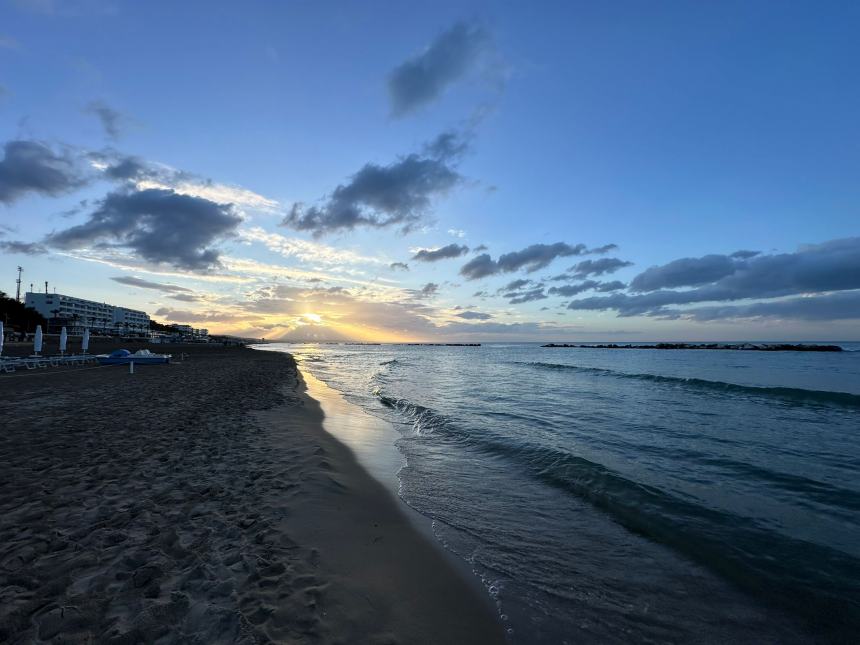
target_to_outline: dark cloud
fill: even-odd
[[[217,241],[233,233],[241,220],[230,204],[219,204],[203,198],[180,194],[171,190],[149,189],[135,192],[114,192],[107,195],[85,223],[49,235],[45,241],[50,245],[65,249],[85,248],[91,246],[112,246],[125,247],[149,261],[168,264],[187,269],[207,269],[218,264],[219,252],[210,246]]]
[[[6,143],[4,147],[4,158],[0,163],[0,202],[9,204],[29,193],[36,193],[48,196],[56,196],[82,187],[86,181],[76,160],[67,152],[57,153],[43,143],[25,140],[14,140]]]
[[[431,250],[423,249],[417,252],[412,258],[412,260],[427,262],[434,262],[445,259],[449,259],[459,257],[468,253],[469,249],[466,245],[449,244],[443,247]]]
[[[568,308],[580,310],[616,310],[620,316],[646,315],[660,317],[683,316],[687,310],[668,307],[708,302],[727,302],[748,299],[769,299],[820,294],[821,299],[829,292],[860,290],[860,238],[845,238],[802,247],[797,252],[756,256],[746,260],[721,256],[705,256],[700,263],[688,258],[651,269],[646,285],[669,283],[683,285],[700,284],[694,288],[679,290],[663,289],[642,293],[617,293],[607,296],[587,298],[571,302]],[[773,302],[760,304],[769,306],[756,309],[757,305],[700,308],[700,316],[756,311],[781,312],[785,315],[811,305],[798,304],[790,306]],[[689,278],[676,273],[679,266],[691,267],[692,274]],[[700,282],[709,271],[714,279],[705,285]],[[731,265],[732,270],[727,274],[725,267]]]
[[[484,298],[488,296],[489,295],[486,291],[480,290],[482,291],[478,291],[473,294],[473,297],[480,297]]]
[[[131,156],[120,156],[107,159],[101,153],[94,153],[90,156],[101,161],[106,161],[109,163],[104,172],[107,178],[117,181],[137,181],[145,179],[155,178],[157,173],[153,167],[147,162],[139,157]]]
[[[442,133],[430,142],[426,144],[423,149],[424,155],[433,158],[444,160],[454,159],[463,155],[469,148],[469,142],[467,136],[461,132],[454,130],[449,130]]]
[[[480,27],[460,22],[438,36],[424,51],[400,64],[389,74],[388,85],[393,116],[403,116],[439,98],[448,87],[460,79],[477,66],[482,55],[490,49],[491,41],[488,33]]]
[[[111,149],[100,151],[91,152],[87,155],[91,160],[104,166],[103,175],[106,179],[117,182],[127,182],[131,184],[147,180],[163,184],[172,185],[184,182],[191,182],[204,186],[212,184],[211,180],[203,178],[193,173],[150,162],[134,155],[126,155]]]
[[[473,249],[474,252],[480,252],[488,250],[488,248],[485,244],[481,244]]]
[[[413,292],[414,296],[418,298],[428,298],[433,296],[438,293],[439,285],[435,283],[429,282],[420,289],[416,291],[414,289]]]
[[[632,291],[641,292],[654,291],[658,289],[695,286],[711,283],[735,272],[737,261],[733,256],[711,254],[700,258],[682,258],[661,266],[654,266],[637,275],[631,282],[630,287]]]
[[[504,292],[515,291],[521,289],[526,286],[532,283],[532,281],[528,279],[518,279],[510,282],[503,287],[499,289],[499,292]]]
[[[606,292],[617,291],[626,288],[627,286],[624,282],[616,280],[608,282],[602,282],[595,286],[595,290],[601,292]]]
[[[101,101],[93,101],[87,107],[87,112],[94,114],[100,121],[106,135],[111,139],[115,141],[120,137],[124,118],[122,114]]]
[[[574,296],[589,290],[593,289],[599,285],[598,281],[589,280],[576,284],[565,285],[560,287],[552,287],[548,290],[550,294],[566,297]]]
[[[498,272],[498,264],[493,260],[489,254],[482,254],[467,262],[460,270],[460,274],[470,280],[478,279],[493,275]]]
[[[409,267],[407,263],[399,262],[394,262],[389,265],[390,268],[394,270],[400,269],[401,270],[408,271]]]
[[[280,224],[299,230],[310,231],[316,236],[332,232],[364,226],[375,228],[399,226],[406,232],[416,225],[429,211],[432,200],[445,194],[461,182],[461,176],[446,160],[411,154],[387,166],[368,163],[352,177],[348,183],[339,185],[322,205],[309,207],[297,202]]]
[[[616,272],[620,269],[633,265],[633,263],[616,258],[602,258],[594,260],[584,260],[571,267],[568,271],[568,275],[575,279],[579,279],[594,276],[599,276]]]
[[[190,292],[193,290],[180,286],[171,284],[154,282],[131,276],[116,276],[109,279],[124,285],[161,291],[170,293],[179,292]]]
[[[708,321],[730,319],[770,318],[781,319],[791,319],[811,321],[852,320],[860,320],[860,290],[849,292],[840,292],[814,297],[797,297],[781,300],[755,303],[748,305],[736,305],[705,307],[700,307],[684,310],[682,314],[670,316],[701,321]]]
[[[199,296],[189,293],[176,293],[167,297],[178,301],[189,302],[197,302],[201,300]]]
[[[0,241],[0,248],[9,253],[29,255],[39,255],[47,253],[47,249],[43,244],[30,242],[16,241],[8,240],[10,241]]]
[[[534,244],[520,251],[507,253],[500,256],[497,264],[500,272],[510,272],[524,269],[528,272],[534,272],[549,265],[555,258],[583,254],[587,252],[585,245],[580,244],[572,246],[562,242],[552,244]]]
[[[607,292],[616,291],[625,288],[626,285],[621,281],[601,282],[593,280],[586,280],[580,283],[567,285],[559,287],[552,287],[547,291],[552,295],[559,295],[565,297],[570,297],[589,290],[594,290],[600,292]]]
[[[594,249],[589,249],[583,243],[572,246],[563,242],[558,242],[553,244],[534,244],[520,251],[502,254],[496,262],[487,254],[476,256],[461,268],[460,273],[469,280],[478,279],[496,274],[524,270],[530,273],[548,266],[551,262],[560,257],[600,253],[615,247],[615,245],[608,245]]]
[[[507,294],[509,304],[520,304],[545,299],[548,297],[544,292],[544,287],[534,287],[536,288],[515,294]]]
[[[619,248],[617,244],[611,243],[589,250],[589,253],[601,255]]]
[[[487,313],[471,311],[466,311],[455,315],[458,317],[469,320],[488,320],[492,318],[492,315]]]

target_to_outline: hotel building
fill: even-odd
[[[60,331],[54,327],[66,326],[68,333],[75,335],[82,334],[84,329],[89,328],[93,333],[114,334],[149,334],[150,318],[145,312],[55,293],[26,292],[25,297],[25,306],[33,308],[48,320],[49,332]]]

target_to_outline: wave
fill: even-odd
[[[411,422],[417,434],[428,434],[440,429],[451,427],[448,419],[444,416],[426,407],[411,402],[405,399],[398,399],[390,397],[381,393],[381,389],[377,388],[374,393],[383,405],[396,410],[402,414]]]
[[[487,427],[475,434],[452,418],[409,400],[390,397],[377,390],[375,394],[383,405],[404,415],[412,423],[417,435],[435,435],[442,440],[511,460],[533,478],[584,500],[607,513],[628,530],[670,547],[748,590],[770,597],[770,591],[762,586],[762,580],[778,580],[789,595],[775,594],[769,600],[796,609],[815,610],[828,614],[839,622],[853,624],[858,610],[854,593],[841,598],[839,590],[850,588],[852,580],[860,579],[860,561],[836,550],[780,535],[749,518],[709,508],[694,501],[683,499],[650,485],[632,480],[607,467],[556,448],[522,441],[514,443]],[[779,473],[762,470],[751,474],[774,485],[796,489],[822,503],[834,504],[841,512],[859,507],[860,499],[856,494],[805,478],[779,478]],[[796,562],[816,562],[815,573],[796,567]],[[821,594],[821,589],[834,589],[833,593]]]
[[[581,373],[610,376],[617,378],[678,385],[693,389],[783,400],[789,402],[798,404],[831,405],[853,408],[860,408],[860,395],[843,392],[784,387],[769,387],[749,386],[719,381],[714,381],[692,377],[679,377],[642,373],[630,373],[602,368],[587,367],[565,364],[538,362],[517,362],[513,364],[529,366],[542,369],[575,371]]]
[[[557,467],[568,469],[572,459],[580,466],[579,473],[601,473],[596,479],[603,481],[611,471],[597,464],[557,449],[524,443],[512,443],[510,439],[485,428],[478,434],[461,427],[452,419],[429,408],[405,399],[396,399],[383,394],[381,388],[376,388],[373,393],[384,406],[397,410],[413,423],[416,434],[423,435],[438,432],[469,447],[483,449],[489,452],[514,459],[530,467],[540,467],[541,477],[552,477]],[[703,463],[732,471],[757,480],[763,484],[808,497],[831,507],[833,511],[842,513],[860,510],[860,494],[853,491],[810,478],[786,473],[741,461],[715,457],[696,452],[687,456]],[[604,485],[594,485],[597,481],[588,474],[583,481],[586,485],[578,493],[582,494],[589,490],[606,490]],[[527,421],[532,424],[542,424],[540,419],[532,418]],[[611,475],[619,481],[628,481],[619,475]],[[640,484],[628,482],[631,487],[642,488]]]

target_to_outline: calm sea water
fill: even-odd
[[[401,498],[433,521],[438,540],[470,563],[493,595],[515,643],[608,642],[856,642],[860,620],[860,344],[839,343],[850,351],[832,354],[541,348],[534,344],[494,344],[475,347],[324,345],[283,345],[309,371],[368,412],[393,424],[406,464],[399,473]]]

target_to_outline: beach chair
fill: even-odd
[[[50,363],[48,359],[44,357],[40,356],[31,356],[20,361],[27,369],[31,369],[46,368]]]

